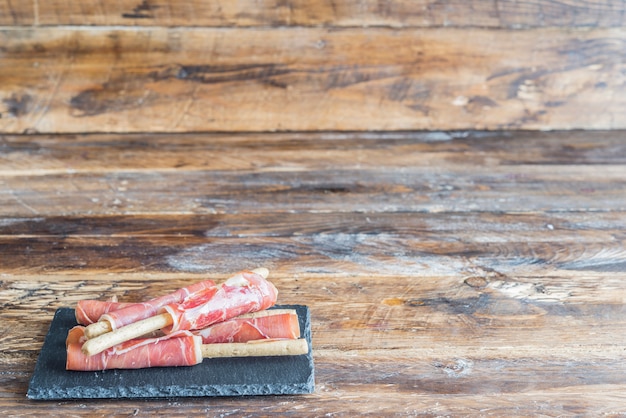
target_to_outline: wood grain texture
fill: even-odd
[[[468,166],[483,166],[487,168],[526,166],[614,166],[626,163],[626,145],[621,131],[588,132],[578,131],[552,132],[490,132],[454,131],[449,132],[305,133],[153,134],[111,135],[107,134],[73,135],[0,135],[0,176],[10,177],[55,175],[87,173],[91,174],[204,171],[235,172],[252,171],[306,171],[331,169],[388,169],[427,168],[434,171],[440,165],[449,170],[464,169]]]
[[[0,200],[0,215],[19,218],[25,211],[35,218],[41,214],[62,216],[82,214],[101,215],[147,214],[223,214],[341,212],[413,212],[558,211],[562,210],[596,212],[622,210],[626,178],[624,170],[624,144],[620,133],[604,132],[596,135],[560,133],[529,138],[530,134],[465,133],[447,134],[356,134],[328,135],[324,134],[244,135],[237,137],[213,135],[122,136],[101,135],[50,137],[4,137],[1,143],[4,154],[0,180],[5,188],[4,199]]]
[[[584,1],[579,0],[556,2],[544,0],[525,1],[503,0],[495,2],[475,0],[461,1],[410,0],[399,1],[349,0],[337,1],[323,0],[257,1],[249,0],[233,2],[224,0],[211,2],[196,0],[185,1],[121,0],[110,2],[91,0],[52,0],[41,2],[26,2],[2,0],[0,4],[0,25],[118,25],[141,26],[215,26],[238,27],[261,26],[385,26],[402,27],[419,26],[519,28],[546,26],[571,26],[598,27],[623,26],[626,22],[626,3],[622,0]]]
[[[27,401],[25,391],[54,311],[84,298],[117,298],[127,302],[153,297],[207,277],[219,282],[238,269],[268,266],[281,303],[302,303],[311,307],[317,391],[305,396],[132,401],[54,402],[55,413],[73,416],[93,414],[151,416],[158,412],[176,415],[323,416],[617,416],[626,413],[626,285],[626,159],[624,131],[605,132],[478,132],[376,133],[3,135],[0,142],[0,414],[8,416],[50,414],[51,403]]]
[[[623,168],[607,166],[601,173],[595,166],[582,170],[576,167],[565,168],[555,175],[553,167],[527,167],[501,170],[488,169],[461,176],[461,170],[434,173],[426,168],[399,171],[375,170],[364,172],[357,170],[333,170],[302,172],[227,173],[201,171],[184,173],[135,173],[98,175],[78,174],[10,177],[3,181],[8,190],[0,204],[0,213],[5,216],[17,216],[25,210],[36,216],[52,208],[57,216],[85,213],[113,214],[177,213],[256,213],[274,209],[278,212],[308,212],[312,210],[309,198],[316,197],[316,211],[358,211],[367,207],[376,212],[420,211],[424,212],[453,211],[463,212],[492,210],[505,211],[557,211],[564,206],[576,211],[590,211],[619,210],[623,208],[623,194],[626,183]]]
[[[560,30],[552,28],[521,31],[367,28],[332,29],[330,28],[252,28],[248,29],[186,28],[101,29],[77,28],[3,29],[0,34],[3,58],[0,68],[0,131],[7,133],[102,132],[274,131],[460,129],[626,129],[626,92],[624,55],[626,35],[622,29]]]

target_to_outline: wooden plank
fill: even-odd
[[[553,274],[616,272],[624,268],[626,253],[622,240],[625,235],[623,211],[603,213],[502,214],[440,213],[435,214],[393,213],[330,214],[316,213],[268,215],[202,215],[5,218],[0,226],[0,247],[6,258],[0,264],[5,272],[69,272],[78,267],[84,272],[92,271],[199,272],[219,270],[225,272],[241,269],[241,259],[248,265],[264,265],[294,274],[326,273],[338,274],[348,266],[368,273],[391,275],[401,272],[412,276],[426,277],[461,273],[467,277],[504,274],[525,275],[548,269]],[[393,266],[388,265],[390,258],[394,259]],[[233,259],[227,254],[240,254]]]
[[[282,29],[144,28],[139,30],[79,28],[6,29],[0,32],[3,60],[0,66],[1,131],[6,133],[39,132],[137,132],[327,130],[480,129],[626,129],[626,93],[624,56],[626,36],[621,29],[561,30],[551,28],[520,31],[437,29],[330,29],[314,27]]]
[[[34,3],[2,0],[0,4],[0,25],[125,25],[148,26],[237,26],[241,27],[258,26],[388,26],[399,27],[420,26],[519,28],[546,26],[574,26],[597,27],[622,26],[626,23],[625,2],[618,0],[588,1],[578,0],[563,2],[501,0],[497,2],[488,2],[476,0],[445,2],[426,0],[383,2],[368,0],[363,1],[347,0],[336,2],[325,0],[292,0],[288,2],[266,0],[262,2],[251,0],[233,2],[192,0],[182,3],[174,1],[128,0],[119,0],[115,2],[55,0]]]
[[[79,269],[102,271],[139,271],[200,272],[218,269],[222,271],[239,270],[242,258],[249,264],[288,268],[295,273],[320,273],[337,274],[348,267],[379,274],[411,274],[416,268],[421,276],[448,275],[461,270],[470,275],[474,268],[485,266],[509,274],[536,274],[539,269],[614,272],[622,270],[626,265],[626,249],[619,239],[624,233],[583,236],[578,240],[555,234],[550,239],[543,237],[537,242],[515,241],[511,242],[483,239],[473,242],[463,242],[462,237],[454,236],[446,241],[434,239],[405,238],[385,235],[373,236],[362,234],[328,234],[320,237],[268,238],[228,238],[154,237],[146,238],[40,237],[0,238],[0,247],[6,258],[1,265],[6,272],[61,272]],[[229,254],[240,254],[234,260]]]
[[[553,240],[557,233],[560,239],[609,241],[619,238],[626,228],[623,222],[624,211],[584,212],[558,211],[551,213],[493,213],[489,212],[425,213],[402,212],[398,213],[346,212],[223,214],[200,214],[112,215],[36,216],[6,217],[0,221],[0,236],[4,238],[84,237],[137,238],[165,237],[252,238],[271,238],[310,237],[320,235],[371,235],[379,233],[400,238],[419,236],[425,241],[438,239],[445,241],[455,235],[467,242],[504,241],[513,233],[518,240],[541,242]]]
[[[171,408],[181,415],[191,415],[204,413],[228,415],[234,413],[253,416],[262,410],[263,414],[288,415],[298,410],[298,416],[314,416],[331,412],[335,416],[377,415],[398,416],[404,415],[449,416],[460,415],[471,417],[478,417],[487,415],[552,416],[564,415],[565,410],[571,415],[623,415],[624,398],[621,391],[623,387],[619,385],[601,385],[591,388],[578,386],[546,391],[526,391],[517,393],[468,395],[462,394],[451,394],[433,395],[421,390],[399,391],[360,390],[358,386],[338,387],[329,385],[323,387],[323,392],[303,397],[291,396],[281,396],[278,401],[274,396],[269,399],[263,397],[242,401],[238,398],[211,400],[209,407],[206,399],[141,402],[118,400],[97,402],[98,412],[107,415],[153,416]],[[16,414],[44,415],[51,413],[48,404],[29,402],[22,398],[0,398],[0,409],[7,405],[18,406],[9,410]],[[384,402],[356,402],[355,399],[379,399],[384,396]],[[83,403],[80,407],[87,408],[92,403]]]
[[[582,132],[517,132],[446,132],[338,133],[222,134],[136,134],[123,136],[107,134],[79,135],[41,135],[37,136],[5,135],[0,137],[0,176],[53,175],[72,173],[98,173],[186,171],[211,170],[227,171],[244,170],[269,171],[273,170],[292,171],[318,170],[336,167],[365,170],[404,167],[464,167],[480,165],[489,167],[544,164],[555,165],[594,165],[605,164],[614,165],[626,163],[626,144],[621,131]]]
[[[379,274],[402,273],[424,277],[462,273],[469,277],[484,266],[509,274],[528,274],[542,269],[610,273],[625,268],[623,212],[609,213],[561,213],[542,215],[478,215],[455,213],[422,214],[408,213],[319,214],[315,213],[269,215],[165,216],[70,218],[6,218],[0,230],[0,246],[6,258],[1,264],[4,271],[38,272],[69,271],[77,267],[84,271],[92,270],[189,272],[218,270],[227,272],[241,268],[240,258],[250,264],[269,265],[273,268],[286,269],[295,274],[316,272],[337,274],[348,266]],[[395,260],[392,267],[388,264],[390,257]],[[240,254],[238,259],[227,254]]]
[[[455,168],[439,169],[358,170],[342,169],[313,171],[221,172],[210,171],[134,173],[77,174],[7,177],[2,180],[5,190],[1,192],[0,211],[1,216],[21,217],[27,211],[29,215],[118,214],[191,213],[256,213],[272,210],[276,212],[360,211],[375,212],[411,212],[530,211],[602,211],[622,209],[626,178],[624,165],[606,166],[600,171],[595,166],[516,166],[512,168],[478,168],[472,173]]]
[[[119,415],[150,416],[171,410],[180,415],[190,415],[206,413],[220,415],[239,414],[253,416],[259,413],[275,415],[290,415],[295,410],[299,416],[313,416],[330,413],[336,416],[376,415],[399,416],[405,415],[450,416],[461,415],[470,417],[511,415],[524,416],[562,416],[566,410],[569,415],[623,415],[624,407],[623,385],[576,386],[546,390],[528,390],[511,393],[475,394],[428,394],[428,388],[409,390],[395,390],[396,386],[388,385],[386,390],[362,389],[360,385],[339,386],[335,384],[323,386],[318,393],[304,396],[258,397],[243,400],[239,398],[201,399],[140,402],[123,400],[107,400],[90,403],[71,404],[72,412],[81,407],[87,409],[92,405],[97,405],[99,413],[106,415]],[[0,398],[0,408],[16,415],[30,415],[39,416],[51,413],[47,402],[34,402],[14,396]],[[442,382],[453,382],[452,378],[442,378]],[[384,397],[384,403],[370,401]],[[366,399],[370,402],[356,402],[355,399]],[[61,407],[71,408],[62,402]]]
[[[193,135],[138,135],[118,137],[111,135],[32,137],[6,136],[2,138],[0,213],[6,217],[39,217],[43,221],[51,217],[85,213],[97,215],[153,214],[187,214],[208,215],[274,212],[285,214],[291,212],[314,213],[334,211],[372,213],[391,212],[456,212],[579,211],[623,211],[624,169],[624,143],[621,132],[589,133],[546,133],[531,139],[528,133],[485,134],[467,133],[375,134]],[[37,222],[23,222],[24,227],[34,228]],[[20,223],[6,219],[8,225]]]

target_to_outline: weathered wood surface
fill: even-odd
[[[157,132],[222,131],[234,132],[277,131],[460,129],[626,129],[626,33],[622,28],[565,30],[552,28],[512,31],[476,29],[304,28],[57,28],[8,28],[0,31],[0,132],[9,133]]]
[[[0,214],[7,217],[19,216],[26,211],[32,216],[89,214],[93,215],[187,213],[203,214],[276,212],[347,211],[389,212],[558,211],[565,207],[571,210],[592,211],[622,210],[626,179],[623,172],[626,150],[621,132],[602,132],[591,137],[584,133],[527,134],[467,133],[386,134],[196,135],[91,135],[58,137],[5,136],[0,140],[2,184],[7,192],[0,204]]]
[[[296,26],[384,26],[405,27],[409,26],[430,27],[435,26],[512,28],[546,26],[590,26],[594,27],[623,26],[626,22],[626,3],[622,0],[582,1],[514,0],[487,1],[481,0],[454,1],[420,0],[388,1],[362,0],[301,0],[279,1],[275,0],[213,1],[191,0],[183,2],[172,0],[119,0],[114,2],[97,0],[54,0],[29,2],[10,0],[0,0],[0,25],[117,25],[158,26]]]
[[[626,143],[624,131],[608,132],[517,133],[249,134],[1,136],[0,141],[0,409],[2,416],[99,414],[149,416],[159,413],[182,415],[379,416],[383,415],[470,416],[611,416],[626,413]],[[28,382],[54,310],[83,298],[145,299],[207,276],[220,280],[233,271],[262,264],[270,268],[282,303],[304,303],[311,307],[317,389],[308,396],[131,401],[32,402],[24,398]]]

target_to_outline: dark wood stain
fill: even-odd
[[[75,112],[74,114],[79,117],[93,116],[109,112],[120,112],[126,110],[138,108],[148,105],[153,99],[150,94],[143,89],[144,84],[138,79],[121,79],[105,83],[99,88],[88,89],[71,98],[70,105]]]
[[[33,99],[31,95],[25,93],[19,94],[14,93],[9,97],[5,98],[2,100],[6,107],[6,110],[9,115],[16,118],[24,116],[28,114],[32,105]]]
[[[175,73],[174,77],[178,79],[199,82],[205,84],[223,83],[240,81],[261,80],[268,80],[281,75],[289,74],[291,70],[285,66],[277,64],[260,64],[258,65],[224,66],[198,65],[185,65],[172,69],[166,70],[166,74],[171,73],[173,69]],[[159,74],[154,78],[158,79],[163,76]]]
[[[122,13],[122,18],[127,19],[150,19],[154,18],[153,12],[161,6],[154,5],[148,0],[144,0],[133,9],[132,13]]]

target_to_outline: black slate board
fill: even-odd
[[[65,341],[68,330],[76,325],[74,310],[70,308],[60,308],[56,312],[45,340],[29,385],[27,397],[34,400],[121,398],[168,398],[187,397],[298,394],[312,393],[314,389],[314,368],[311,347],[307,355],[276,357],[262,357],[205,359],[201,364],[189,367],[176,367],[127,370],[110,370],[95,372],[65,371]],[[311,344],[310,312],[306,305],[284,305],[274,307],[296,309],[299,318],[302,335]]]

